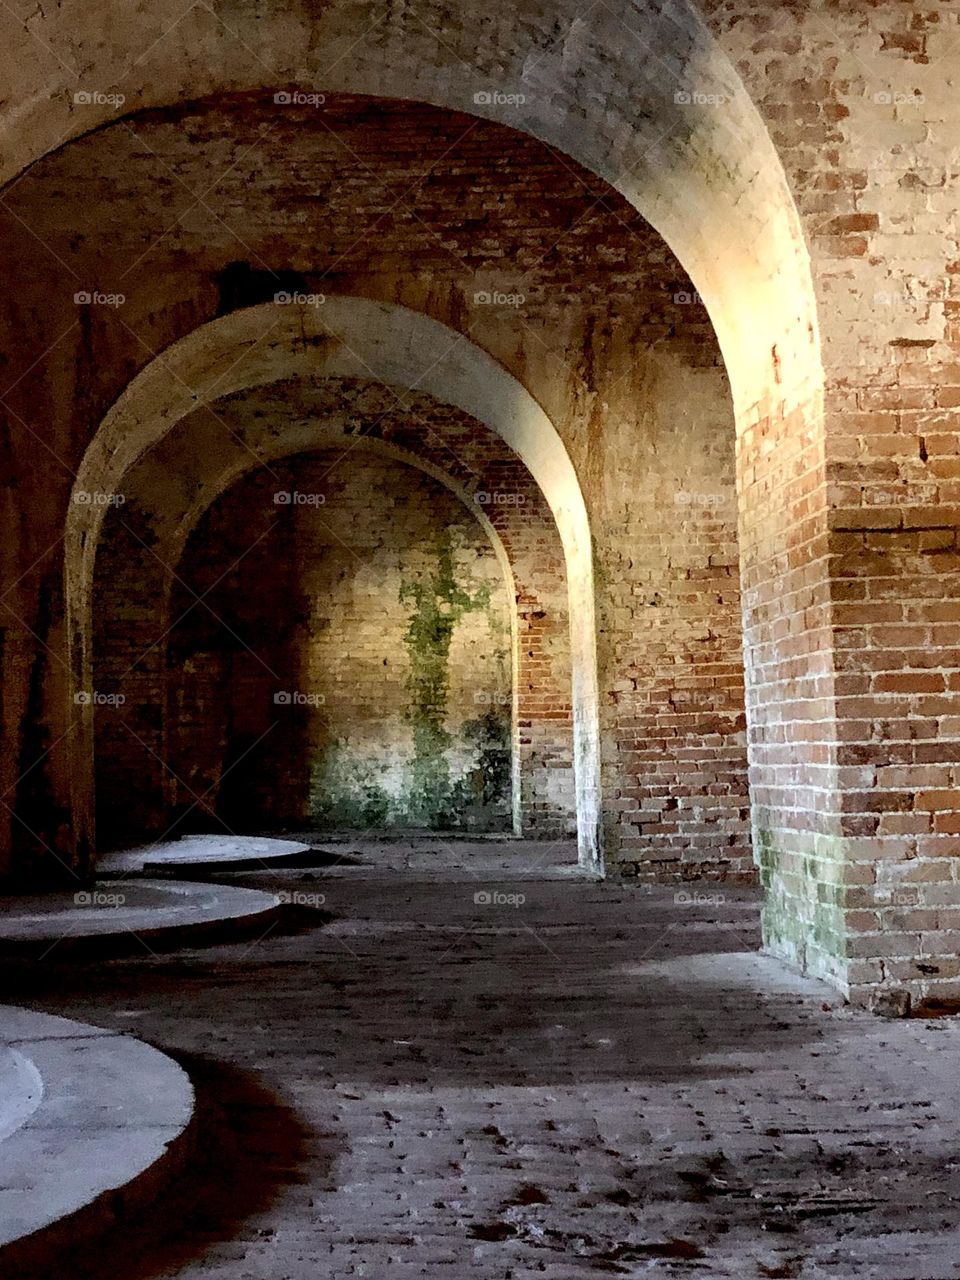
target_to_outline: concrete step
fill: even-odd
[[[251,836],[196,835],[173,840],[141,845],[131,849],[107,853],[98,860],[97,875],[107,878],[138,872],[152,874],[197,869],[225,870],[260,869],[290,861],[310,852],[310,845],[291,840]]]
[[[264,932],[279,919],[283,904],[277,894],[231,886],[139,878],[126,882],[99,882],[89,889],[30,897],[0,897],[0,955],[57,961],[80,954],[92,957],[127,954],[148,955],[178,946]]]
[[[152,1047],[123,1034],[14,1006],[0,1006],[0,1089],[5,1089],[0,1114],[0,1272],[2,1279],[69,1272],[69,1255],[151,1199],[180,1167],[189,1150],[189,1133],[194,1110],[194,1090],[185,1072],[174,1061]]]

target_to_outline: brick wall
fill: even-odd
[[[570,706],[570,654],[565,577],[558,532],[540,491],[504,441],[476,421],[423,395],[410,396],[402,409],[391,391],[374,384],[334,378],[315,385],[281,384],[231,397],[187,420],[130,475],[123,504],[108,517],[98,560],[95,686],[125,696],[122,707],[102,706],[97,715],[97,776],[101,839],[114,845],[167,829],[173,814],[171,734],[179,719],[175,700],[162,727],[168,633],[184,601],[172,606],[169,597],[198,491],[218,492],[224,474],[249,468],[254,457],[279,456],[322,438],[340,441],[329,463],[331,482],[355,474],[355,482],[374,485],[370,504],[376,509],[375,481],[364,481],[371,451],[385,451],[438,473],[491,525],[506,554],[515,593],[516,639],[508,636],[508,669],[516,678],[516,717],[509,692],[477,688],[473,720],[494,712],[514,723],[520,829],[531,836],[560,835],[575,829]],[[353,713],[341,706],[323,712],[349,724]],[[208,604],[193,608],[187,618],[211,620]],[[219,573],[227,566],[216,544],[210,550]],[[431,539],[443,525],[438,516],[429,526]],[[211,785],[210,760],[199,767]],[[178,775],[189,768],[181,753]],[[329,522],[325,503],[319,519]]]
[[[11,208],[68,261],[78,277],[110,290],[126,271],[124,306],[78,308],[78,327],[63,336],[55,358],[84,377],[56,412],[73,440],[100,417],[139,364],[218,310],[257,299],[276,286],[264,262],[307,291],[337,290],[403,302],[465,332],[520,378],[556,422],[579,474],[594,531],[604,624],[602,678],[608,796],[606,823],[610,860],[632,874],[742,873],[750,865],[745,827],[745,753],[733,502],[714,504],[722,490],[732,494],[734,431],[730,395],[710,321],[682,269],[659,236],[610,188],[529,138],[495,125],[407,104],[329,100],[320,132],[311,113],[278,109],[262,97],[143,117],[135,133],[113,128],[46,161],[11,194]],[[559,816],[567,797],[550,789],[564,762],[560,740],[536,741],[531,719],[529,753],[543,760],[528,810],[547,795],[544,826]],[[47,308],[25,303],[35,282],[13,261],[13,289],[27,346],[54,341]],[[229,170],[202,208],[182,218],[180,178],[215,166]],[[141,215],[135,224],[96,207],[93,192],[108,171],[118,206],[134,198]],[[537,609],[521,601],[531,638],[541,624]],[[30,234],[11,215],[7,223],[14,247]],[[243,203],[245,248],[229,226]],[[412,174],[420,176],[415,209],[405,200]],[[13,397],[39,392],[30,374]],[[256,143],[269,116],[271,147]]]
[[[753,876],[745,756],[745,729],[733,435],[723,386],[708,358],[698,368],[685,361],[663,364],[651,386],[642,432],[626,417],[611,417],[592,464],[605,475],[605,517],[597,530],[600,583],[601,688],[604,694],[605,786],[608,850],[628,875]],[[679,323],[702,333],[703,307],[682,302]]]
[[[710,4],[715,29],[737,63],[780,151],[808,233],[820,306],[827,385],[825,429],[796,424],[793,437],[795,492],[805,534],[784,549],[799,592],[777,650],[783,673],[805,671],[777,697],[805,724],[805,747],[781,759],[782,796],[792,792],[793,846],[772,839],[760,852],[772,890],[767,912],[767,944],[840,983],[858,1000],[897,987],[918,999],[953,997],[960,989],[956,828],[958,651],[957,442],[958,377],[955,274],[959,243],[950,159],[960,115],[952,85],[960,15],[951,3],[917,8],[884,2],[850,9],[796,6],[771,16],[767,5]],[[782,563],[771,557],[764,596],[771,610],[783,596]],[[754,807],[771,803],[773,772],[764,770]]]
[[[226,822],[240,826],[311,820],[330,826],[507,829],[512,813],[510,752],[512,679],[509,599],[493,547],[469,511],[448,489],[418,470],[366,453],[339,467],[337,453],[274,462],[230,488],[200,520],[180,564],[173,597],[168,699],[174,713],[169,742],[172,769],[183,782],[176,802],[189,808],[191,794],[212,793]],[[204,597],[210,609],[190,609],[195,593]],[[290,495],[290,503],[277,505],[276,494]]]

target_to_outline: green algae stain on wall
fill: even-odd
[[[467,614],[487,608],[490,598],[490,587],[484,583],[472,594],[460,586],[456,581],[452,540],[446,529],[437,538],[435,565],[429,574],[401,583],[400,600],[413,606],[404,640],[410,664],[407,686],[410,699],[408,716],[413,732],[414,755],[411,768],[411,783],[407,806],[411,825],[434,828],[457,825],[456,801],[447,754],[454,740],[446,727],[450,649],[456,627]]]
[[[473,811],[506,817],[506,807],[511,804],[512,774],[511,722],[496,711],[491,710],[482,716],[464,723],[462,733],[464,741],[475,753],[475,767],[455,783],[453,793],[453,810],[460,822]]]
[[[311,794],[311,815],[320,827],[335,829],[382,829],[397,821],[390,795],[380,784],[375,767],[351,755],[340,742],[332,739],[322,747],[313,770]]]
[[[461,542],[456,528],[443,527],[425,547],[421,544],[414,564],[407,562],[394,590],[401,611],[396,634],[404,655],[400,705],[386,713],[381,724],[382,742],[375,744],[348,725],[332,725],[332,735],[320,746],[313,765],[310,805],[312,819],[323,828],[382,830],[398,829],[512,831],[512,801],[511,630],[498,583],[473,574],[474,546]],[[488,638],[480,654],[475,649],[481,635]]]

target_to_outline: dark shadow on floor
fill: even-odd
[[[198,1054],[170,1054],[187,1070],[196,1091],[197,1104],[192,1153],[184,1169],[157,1199],[131,1219],[122,1220],[77,1259],[70,1259],[62,1274],[80,1279],[109,1276],[113,1280],[147,1280],[171,1274],[186,1262],[200,1260],[207,1251],[241,1236],[246,1221],[269,1210],[289,1184],[303,1182],[307,1176],[320,1189],[330,1175],[340,1150],[338,1140],[328,1134],[314,1135],[294,1112],[250,1074]]]
[[[132,1004],[138,1021],[118,1024],[164,1047],[178,1019],[204,1027],[231,1046],[247,1040],[246,1060],[268,1063],[291,1054],[309,1060],[317,1085],[348,1079],[373,1087],[468,1087],[564,1085],[626,1080],[660,1083],[701,1078],[705,1056],[714,1079],[750,1074],[750,1060],[716,1061],[718,1054],[759,1051],[764,1045],[824,1050],[837,1030],[810,997],[757,998],[748,973],[758,941],[756,913],[744,894],[731,891],[722,905],[703,909],[675,904],[672,891],[627,898],[603,886],[556,882],[523,885],[523,907],[478,905],[475,885],[283,879],[286,892],[323,890],[328,923],[316,929],[323,912],[305,910],[303,931],[273,932],[261,941],[79,968],[23,970],[5,998],[114,1027]],[[265,876],[250,877],[262,889],[272,882]]]

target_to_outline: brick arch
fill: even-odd
[[[606,180],[635,206],[671,246],[707,303],[722,346],[738,407],[744,414],[768,399],[805,399],[822,380],[816,307],[807,247],[780,157],[742,81],[692,0],[637,0],[623,16],[604,4],[584,8],[574,0],[524,0],[493,16],[487,6],[425,0],[397,7],[380,0],[335,0],[319,9],[307,0],[217,10],[165,0],[133,10],[113,0],[100,0],[78,15],[55,7],[20,24],[9,11],[2,18],[10,72],[7,101],[19,106],[0,114],[0,181],[9,182],[38,158],[69,140],[137,110],[174,105],[212,94],[258,89],[319,94],[338,92],[410,99],[500,121],[545,141]]]
[[[538,488],[499,437],[458,414],[455,431],[446,430],[451,411],[422,397],[402,405],[389,388],[325,378],[320,384],[284,383],[218,400],[213,417],[203,408],[188,416],[128,472],[124,484],[125,505],[108,516],[97,556],[94,686],[124,693],[136,733],[122,733],[124,713],[111,716],[107,729],[121,748],[101,755],[98,721],[97,787],[104,787],[106,812],[120,813],[127,832],[120,839],[138,840],[169,822],[171,776],[165,768],[169,701],[165,691],[165,640],[170,628],[171,591],[176,570],[195,527],[212,504],[245,474],[289,456],[337,446],[348,453],[373,451],[416,468],[441,483],[465,505],[493,545],[511,604],[514,823],[517,834],[541,837],[565,834],[574,815],[572,803],[557,804],[557,792],[572,796],[572,724],[557,713],[569,700],[569,645],[557,661],[556,640],[568,626],[560,539]],[[523,487],[523,506],[483,506],[476,491],[501,482]],[[538,554],[558,566],[551,572],[541,567],[536,574],[521,549],[534,529]],[[130,777],[137,778],[135,811],[131,807]],[[166,708],[160,720],[152,718],[155,705]],[[538,616],[546,610],[551,621],[545,626]],[[115,622],[122,607],[123,627]]]
[[[409,309],[360,298],[329,298],[322,306],[257,306],[238,311],[200,327],[156,358],[137,376],[101,424],[80,465],[67,518],[65,542],[65,595],[71,666],[77,688],[92,688],[93,597],[96,559],[106,507],[81,500],[84,494],[123,494],[125,477],[141,458],[201,404],[231,393],[297,377],[372,378],[387,385],[419,390],[472,416],[502,438],[523,462],[550,508],[564,553],[570,625],[574,759],[578,837],[582,865],[594,871],[602,868],[600,840],[599,721],[592,541],[585,503],[568,453],[549,418],[526,390],[485,352],[441,324]],[[94,827],[92,810],[93,708],[82,707],[72,779],[74,813],[78,831],[89,839]]]
[[[805,875],[808,858],[831,860],[842,833],[838,807],[824,808],[821,797],[838,793],[834,613],[826,540],[823,360],[810,258],[796,206],[776,147],[737,70],[705,23],[695,0],[636,0],[625,13],[606,4],[584,10],[575,0],[524,0],[501,11],[434,0],[392,6],[384,0],[332,0],[320,10],[309,0],[264,0],[264,4],[182,7],[170,0],[130,10],[115,0],[94,1],[80,19],[58,7],[32,13],[28,24],[0,14],[10,54],[9,100],[18,107],[0,115],[0,180],[14,178],[42,155],[127,113],[238,92],[284,90],[379,95],[495,119],[546,143],[603,178],[639,211],[670,246],[705,302],[723,351],[737,410],[742,584],[754,835],[775,908],[767,917],[767,937],[775,949],[806,963],[828,931],[816,922],[825,914]],[[817,970],[834,977],[837,967],[831,956],[815,958]],[[75,91],[102,95],[96,103],[74,104]],[[825,867],[822,878],[835,888],[838,864]]]

